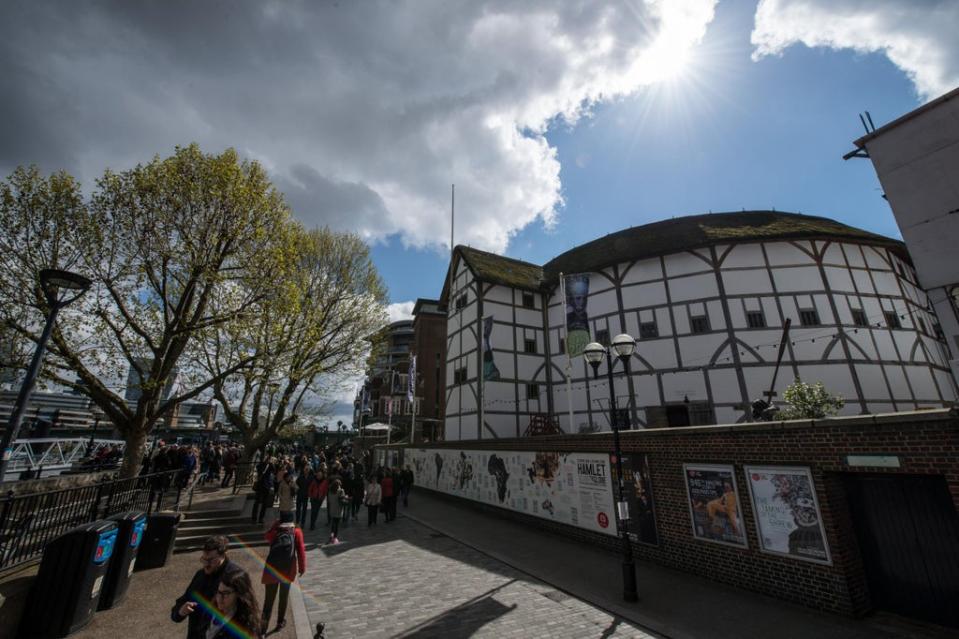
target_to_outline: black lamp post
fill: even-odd
[[[84,456],[88,458],[91,456],[95,443],[95,438],[97,431],[100,418],[99,414],[94,414],[94,422],[88,444]],[[93,411],[95,406],[93,402],[88,403],[88,410]]]
[[[624,497],[624,485],[619,430],[620,426],[613,383],[613,369],[615,362],[612,358],[613,354],[622,361],[627,375],[629,374],[629,360],[635,349],[635,340],[627,334],[620,334],[613,339],[607,371],[611,405],[611,427],[614,437],[614,448],[618,485],[618,498],[616,511],[618,531],[622,541],[623,555],[622,569],[623,575],[623,596],[625,601],[634,602],[638,600],[636,577],[631,545],[628,533],[628,524],[629,516],[628,505]],[[607,355],[607,348],[594,341],[586,346],[583,353],[585,359],[593,369],[594,379],[598,378],[599,365]]]
[[[12,413],[0,445],[2,452],[0,459],[0,480],[4,477],[12,455],[12,446],[19,432],[25,411],[36,382],[46,345],[49,340],[58,312],[63,308],[76,300],[89,288],[91,281],[87,278],[71,272],[54,269],[42,269],[39,275],[41,287],[49,308],[44,328],[36,347],[33,357],[22,384]]]

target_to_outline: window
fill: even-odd
[[[916,320],[921,332],[924,334],[928,334],[927,327],[925,322],[923,318],[917,315]]]
[[[650,322],[644,322],[640,324],[640,339],[653,339],[659,337],[657,325],[655,321]]]
[[[522,306],[531,309],[535,308],[535,301],[533,293],[522,293]]]
[[[852,316],[854,325],[864,327],[868,325],[868,321],[866,315],[862,309],[852,309]]]
[[[943,330],[940,324],[934,322],[933,327],[933,332],[937,340],[945,342],[945,335]]]
[[[902,328],[899,317],[896,312],[892,311],[885,311],[884,314],[887,325],[891,329],[898,329]]]
[[[467,367],[462,367],[455,369],[454,374],[454,385],[458,385],[466,383],[467,379]]]
[[[747,323],[749,328],[766,328],[766,323],[764,315],[762,311],[747,311],[746,315]]]
[[[539,388],[538,384],[526,384],[526,399],[531,400],[535,399],[539,399]]]
[[[467,304],[468,299],[466,293],[457,298],[455,305],[456,310],[459,311],[463,309]]]
[[[561,353],[565,353],[566,351],[566,347],[565,338],[561,337],[559,339],[559,352]]]
[[[607,329],[597,330],[595,340],[606,348],[610,345],[610,339],[609,332]]]
[[[536,343],[536,339],[524,339],[524,352],[530,354],[534,354],[537,352]]]
[[[818,326],[821,324],[818,312],[814,309],[799,310],[800,318],[800,322],[802,326]]]
[[[710,331],[710,327],[708,317],[704,315],[705,316],[696,316],[691,318],[691,329],[692,333],[706,333]]]

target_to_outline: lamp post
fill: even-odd
[[[91,281],[87,278],[71,272],[54,269],[42,269],[39,275],[41,287],[49,308],[44,328],[38,342],[31,362],[21,386],[15,405],[0,445],[2,452],[0,459],[0,478],[4,477],[12,455],[12,446],[19,432],[25,411],[36,382],[45,349],[50,337],[57,315],[61,309],[78,299],[89,288]]]
[[[100,418],[99,414],[94,414],[94,422],[89,440],[84,457],[89,458],[92,454],[95,443],[95,438],[97,431]],[[87,409],[93,412],[95,406],[94,402],[90,401]]]
[[[628,534],[628,524],[629,516],[628,505],[624,497],[624,485],[619,430],[619,422],[613,380],[613,369],[615,362],[610,351],[610,359],[607,363],[607,375],[610,392],[611,409],[610,422],[614,437],[614,452],[618,483],[617,506],[616,510],[618,531],[622,541],[623,557],[622,565],[623,579],[623,596],[625,601],[634,602],[638,600],[635,569],[630,540]],[[611,348],[622,362],[627,375],[629,374],[629,360],[635,349],[635,340],[627,334],[619,334],[613,340]],[[599,365],[607,355],[607,348],[594,341],[586,346],[583,353],[585,359],[593,369],[594,379],[598,378]]]

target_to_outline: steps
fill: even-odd
[[[238,501],[231,499],[221,501],[222,508],[211,508],[212,503],[203,503],[204,509],[185,511],[179,525],[173,552],[192,552],[201,550],[204,542],[209,536],[220,534],[227,535],[230,540],[230,548],[236,548],[267,545],[263,536],[267,528],[262,524],[252,524],[249,518],[250,500]],[[242,509],[234,508],[238,503],[242,505]]]

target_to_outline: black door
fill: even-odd
[[[684,403],[679,405],[666,405],[666,414],[669,427],[678,427],[689,426],[690,422],[688,408]]]
[[[945,478],[941,476],[881,475],[849,475],[843,476],[873,603],[878,608],[959,628],[959,521]]]

